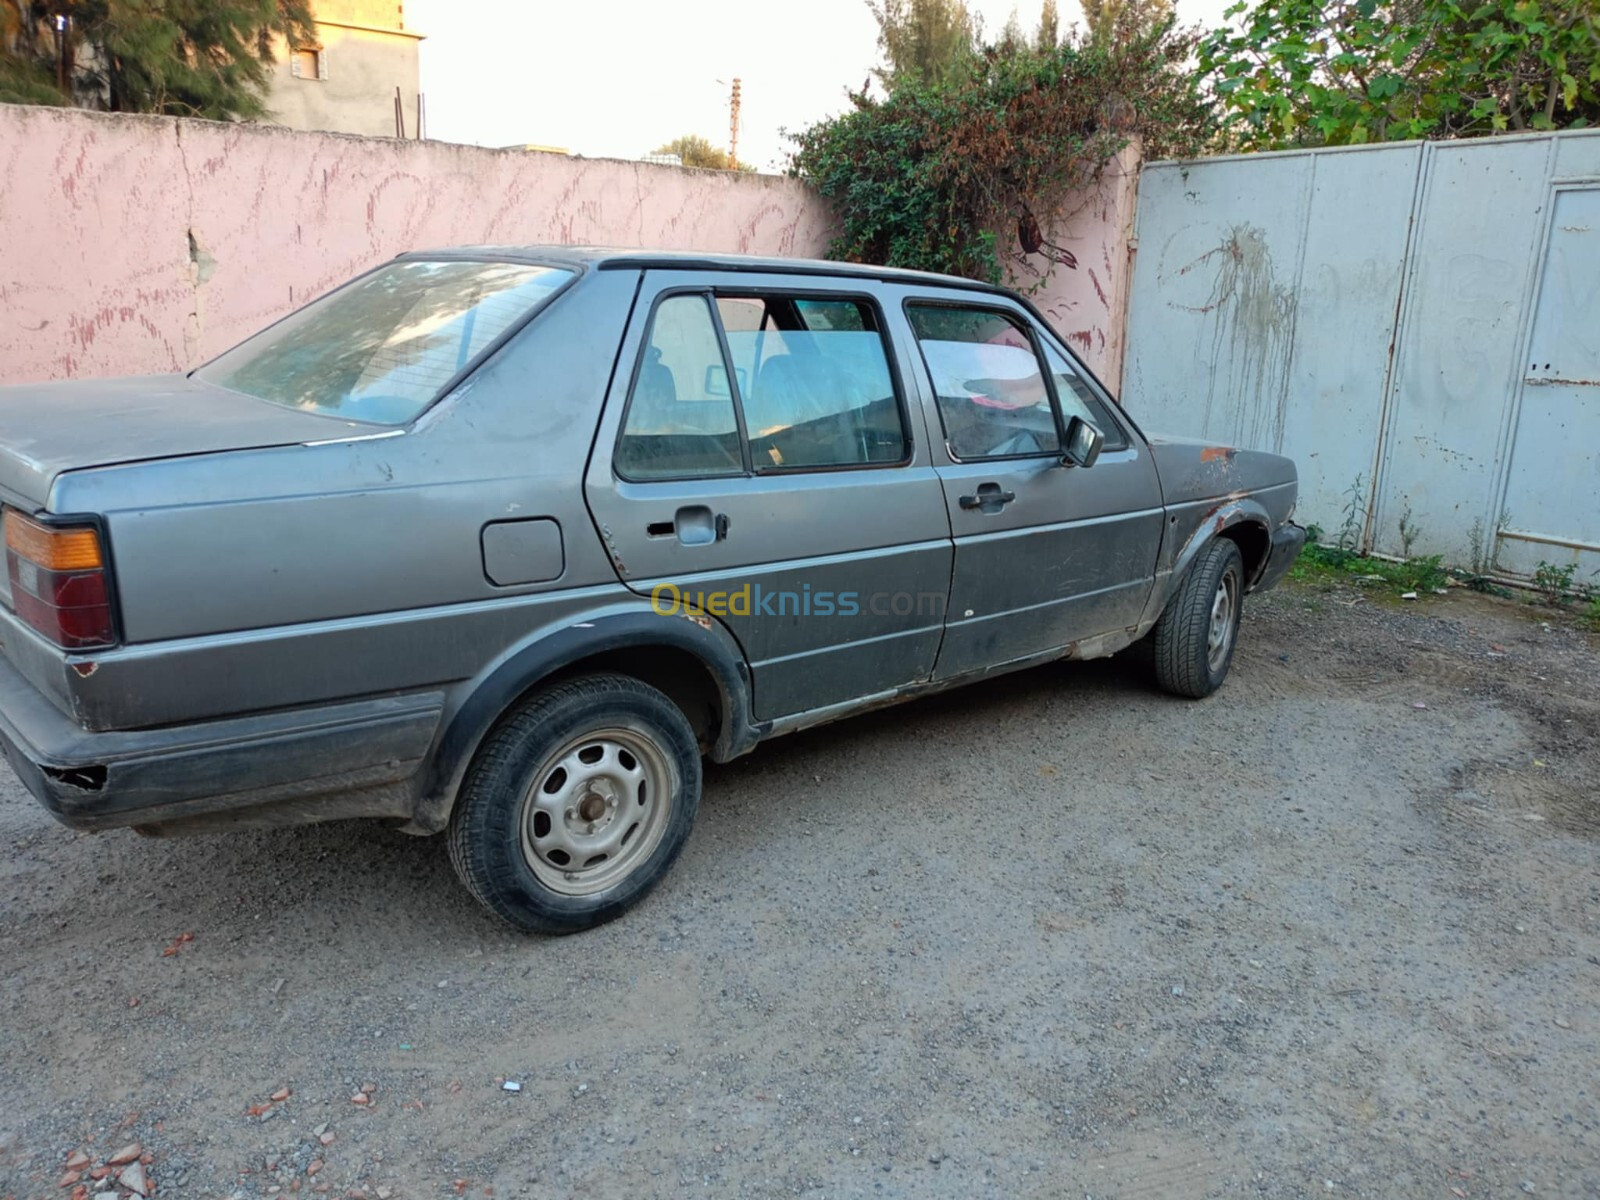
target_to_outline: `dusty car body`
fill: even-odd
[[[525,928],[568,931],[606,920],[639,899],[677,854],[699,795],[699,755],[731,760],[765,739],[884,703],[1047,660],[1108,655],[1155,631],[1157,672],[1171,691],[1203,696],[1227,674],[1243,593],[1276,583],[1300,549],[1294,464],[1280,456],[1144,435],[1022,298],[964,280],[830,263],[539,247],[454,250],[401,256],[189,375],[62,383],[0,390],[0,499],[4,499],[8,569],[0,585],[0,743],[29,790],[70,827],[168,833],[347,817],[387,818],[418,834],[451,831],[452,854],[470,889],[501,916]]]

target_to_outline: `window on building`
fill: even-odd
[[[292,76],[296,78],[319,80],[326,79],[324,50],[318,48],[300,48],[292,51],[290,62]]]

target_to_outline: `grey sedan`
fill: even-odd
[[[725,762],[769,738],[905,698],[1057,659],[1101,657],[1148,638],[1157,683],[1183,698],[1212,694],[1229,672],[1245,594],[1278,581],[1300,549],[1294,464],[1282,456],[1145,435],[1023,297],[967,280],[834,263],[532,246],[409,253],[354,280],[188,375],[58,383],[0,390],[0,477],[7,569],[0,581],[0,744],[31,792],[68,826],[168,834],[350,817],[382,818],[417,834],[445,833],[459,876],[486,907],[521,929],[569,933],[615,917],[641,898],[678,856],[697,812],[703,756]]]

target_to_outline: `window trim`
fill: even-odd
[[[665,288],[652,299],[627,385],[627,392],[611,454],[612,473],[619,479],[634,484],[669,483],[908,468],[915,460],[917,443],[903,379],[883,307],[877,297],[865,292],[808,288],[729,286],[708,283]],[[870,306],[877,320],[877,333],[888,369],[904,441],[904,455],[897,461],[786,466],[758,468],[753,463],[742,393],[734,369],[726,332],[716,301],[721,298],[767,300],[770,296],[788,299],[847,300]],[[628,475],[621,469],[619,452],[633,403],[636,386],[648,351],[658,309],[666,300],[685,295],[705,296],[716,333],[734,407],[744,471],[664,476],[644,479]]]
[[[1067,443],[1066,426],[1053,376],[1043,355],[1038,331],[1026,314],[1000,304],[989,304],[943,298],[906,296],[902,301],[905,319],[927,376],[946,451],[952,462],[958,464],[1020,461],[1061,460]],[[1058,446],[1056,450],[1012,455],[965,457],[958,455],[952,445],[931,366],[927,361],[922,338],[912,320],[911,311],[913,307],[930,307],[995,313],[1020,326],[1027,336],[1045,386],[1057,432]]]

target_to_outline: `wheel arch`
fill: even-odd
[[[435,834],[447,825],[462,779],[485,736],[532,691],[557,681],[599,672],[629,675],[660,689],[684,711],[706,755],[723,762],[748,751],[760,737],[761,728],[751,721],[749,669],[734,637],[713,619],[665,615],[644,609],[585,617],[528,638],[462,687],[463,699],[447,714],[426,761],[409,831]]]
[[[1182,579],[1206,545],[1215,537],[1225,537],[1237,544],[1244,562],[1246,585],[1252,587],[1264,568],[1270,551],[1272,517],[1260,503],[1249,497],[1242,497],[1219,505],[1194,529],[1174,560],[1171,577],[1175,581]]]
[[[1218,536],[1234,541],[1239,548],[1243,562],[1246,590],[1253,587],[1265,568],[1270,553],[1271,537],[1269,526],[1263,521],[1244,518],[1218,531]]]

